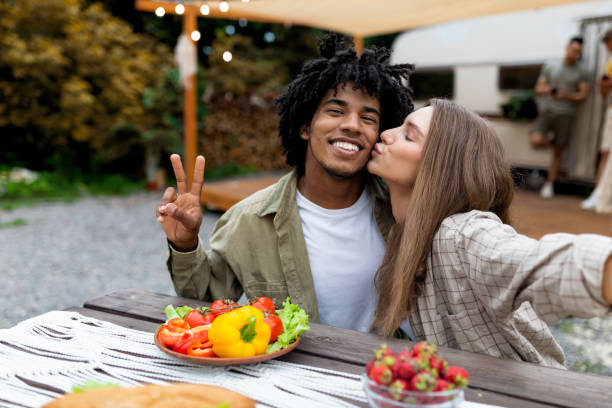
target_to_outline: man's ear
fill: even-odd
[[[309,137],[310,129],[309,125],[303,124],[300,128],[300,137],[305,140],[309,140]]]

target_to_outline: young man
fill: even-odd
[[[607,166],[610,150],[612,147],[612,105],[609,105],[605,115],[605,120],[602,131],[600,150],[600,158],[597,170],[596,187],[590,196],[580,204],[582,208],[588,210],[592,210],[596,209],[599,212],[610,212],[612,209],[612,193],[609,186],[612,169]],[[598,79],[598,83],[602,97],[607,98],[612,90],[612,29],[608,29],[603,36],[602,40],[607,50],[611,55],[606,63],[604,72]],[[602,190],[605,190],[605,198],[601,201]],[[605,174],[606,181],[602,182]]]
[[[547,179],[539,194],[545,198],[552,198],[554,194],[554,183],[558,174],[561,163],[562,154],[570,139],[577,104],[583,101],[589,94],[588,72],[579,61],[582,51],[583,40],[579,37],[573,37],[566,47],[565,56],[562,60],[548,63],[543,68],[535,88],[538,99],[538,116],[534,122],[530,139],[531,145],[535,148],[545,147],[552,144],[553,148],[553,156]],[[553,132],[554,138],[549,141],[548,132]]]
[[[413,69],[409,64],[390,66],[383,64],[389,54],[382,50],[365,50],[359,58],[353,49],[337,51],[335,35],[329,35],[319,45],[322,58],[305,63],[301,73],[277,100],[277,109],[280,116],[278,127],[286,162],[295,168],[276,184],[254,194],[233,207],[220,218],[210,237],[211,252],[205,253],[197,236],[202,218],[199,204],[204,168],[204,157],[197,157],[191,192],[187,190],[183,168],[177,154],[171,157],[177,180],[178,194],[171,188],[166,191],[157,209],[157,217],[168,237],[170,252],[167,265],[177,293],[182,296],[207,300],[219,298],[238,298],[244,293],[248,299],[266,295],[278,304],[288,296],[307,311],[313,321],[368,332],[376,304],[376,294],[373,283],[374,274],[382,261],[385,249],[384,238],[393,222],[387,195],[382,185],[364,170],[380,131],[399,125],[412,109],[410,90],[401,84]]]

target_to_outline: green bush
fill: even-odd
[[[104,195],[124,195],[145,190],[145,180],[136,180],[128,178],[120,174],[106,174],[94,176],[90,175],[85,176],[77,172],[69,175],[59,172],[39,172],[34,180],[21,179],[9,176],[9,171],[3,169],[0,173],[0,195],[1,209],[10,210],[18,206],[53,200],[71,201],[83,194]]]
[[[532,89],[528,91],[523,91],[513,94],[505,103],[501,105],[503,116],[509,119],[525,119],[529,120],[534,119],[537,115],[537,107],[535,99],[535,93]]]
[[[132,127],[137,135],[154,125],[142,104],[146,88],[156,86],[171,66],[173,59],[169,48],[150,37],[134,33],[130,25],[107,12],[99,2],[91,4],[84,0],[61,0],[27,1],[8,0],[0,2],[0,161],[24,165],[35,170],[49,170],[43,159],[56,151],[61,151],[63,160],[73,163],[86,171],[92,157],[98,155],[101,160],[122,148],[108,143],[108,138],[115,131]]]

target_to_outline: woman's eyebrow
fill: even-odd
[[[414,123],[410,121],[407,121],[407,125],[413,129],[418,133],[420,134],[420,136],[424,138],[425,136],[424,134],[419,127],[419,126]]]

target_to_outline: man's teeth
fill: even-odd
[[[333,143],[333,146],[337,147],[344,150],[353,151],[359,151],[359,147],[356,145],[351,143],[339,141],[337,141]]]

